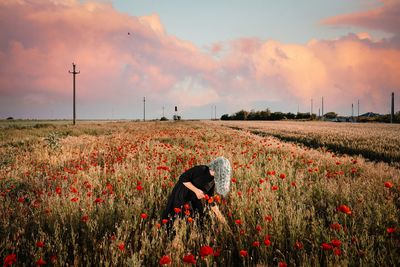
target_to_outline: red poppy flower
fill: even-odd
[[[240,250],[239,254],[240,252],[240,256],[245,257],[249,256],[248,255],[248,252],[245,250]]]
[[[160,259],[159,264],[162,265],[167,265],[171,263],[172,262],[169,256],[165,255]]]
[[[262,228],[259,224],[258,226],[257,224],[256,229],[258,232],[262,231]]]
[[[168,223],[168,219],[162,219],[162,224],[164,224]]]
[[[294,248],[300,250],[302,250],[304,246],[302,242],[301,244],[301,242],[297,240],[294,245]]]
[[[282,179],[285,179],[286,177],[287,176],[283,173],[281,173],[279,177]]]
[[[97,203],[102,203],[105,201],[101,198],[96,198],[94,202]]]
[[[269,222],[273,221],[272,220],[272,216],[270,215],[268,215],[264,217],[265,220]]]
[[[23,197],[19,197],[18,200],[18,202],[23,203],[25,202],[25,198]]]
[[[260,246],[260,242],[258,241],[254,241],[252,244],[253,247],[259,247]]]
[[[193,218],[189,217],[188,216],[187,220],[189,223],[193,222]]]
[[[287,267],[287,263],[285,262],[279,262],[279,265],[277,266],[282,267]]]
[[[181,211],[181,209],[179,208],[174,208],[175,213],[180,213]]]
[[[385,182],[384,185],[386,188],[392,188],[393,186],[394,185],[390,182]]]
[[[190,209],[190,205],[188,204],[184,204],[184,208],[185,210],[189,210]]]
[[[41,266],[41,265],[45,265],[47,262],[42,259],[42,257],[40,257],[40,259],[35,262],[36,265]]]
[[[196,260],[194,255],[193,254],[189,254],[187,256],[186,254],[183,258],[183,261],[184,263],[193,264],[195,265],[196,264]]]
[[[89,216],[87,215],[83,215],[81,219],[83,222],[87,222],[89,220]]]
[[[219,248],[218,248],[214,251],[213,256],[215,257],[219,257],[221,253],[221,249]]]
[[[270,240],[266,238],[264,241],[264,244],[268,247],[271,245],[271,241]]]
[[[125,244],[126,243],[122,242],[118,245],[118,249],[121,251],[124,251],[125,249]]]
[[[17,259],[16,254],[10,254],[6,256],[4,260],[4,265],[2,266],[6,267],[10,266],[15,263],[16,263]]]
[[[139,216],[143,219],[145,219],[149,216],[145,213],[143,213]]]
[[[341,245],[341,241],[336,239],[332,239],[334,240],[331,240],[330,244],[335,247],[340,247]]]
[[[36,244],[37,247],[43,248],[44,246],[44,242],[40,241],[37,241]]]
[[[341,225],[338,223],[334,223],[330,225],[330,228],[334,230],[339,231],[341,229]]]
[[[138,191],[142,191],[143,189],[144,188],[140,185],[137,185],[136,188]]]
[[[279,189],[279,187],[277,185],[273,185],[271,188],[272,191],[275,191]]]
[[[351,209],[346,205],[341,205],[336,209],[348,215],[351,215],[352,213]]]
[[[56,193],[59,195],[61,195],[62,191],[61,187],[56,187]]]
[[[395,228],[390,228],[392,227],[388,228],[387,229],[387,233],[392,234],[390,233],[394,233],[396,231]]]
[[[200,249],[200,255],[203,257],[210,255],[214,254],[213,253],[213,249],[209,246],[202,246]]]
[[[237,225],[241,225],[242,224],[241,220],[237,219],[239,220],[235,220],[235,222]]]
[[[332,249],[332,245],[326,243],[322,243],[321,248],[324,250],[328,250]]]
[[[334,248],[333,251],[334,254],[338,256],[340,256],[342,253],[341,249],[337,248]]]
[[[71,198],[71,202],[76,202],[80,199],[79,198],[75,197],[73,198]]]

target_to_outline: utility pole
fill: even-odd
[[[76,91],[76,75],[80,73],[80,71],[76,71],[76,64],[74,63],[72,63],[73,67],[73,72],[69,71],[70,74],[73,74],[73,125],[75,125],[76,117],[76,111],[75,107]]]
[[[359,118],[359,112],[360,108],[359,110],[360,106],[360,102],[358,99],[358,105],[357,109],[358,107],[357,114],[358,114],[357,118]]]
[[[216,106],[215,104],[215,120],[217,120]]]
[[[144,96],[143,99],[143,105],[144,103],[143,108],[144,108],[143,113],[143,121],[145,121],[145,103],[146,101]]]
[[[164,114],[165,107],[164,106],[162,107],[163,113],[163,117],[165,117]]]
[[[353,110],[353,104],[352,102],[351,109],[351,117],[353,118],[354,115]]]
[[[322,117],[324,117],[324,99],[322,95]]]
[[[391,99],[391,123],[393,123],[394,119],[394,92],[392,92]]]

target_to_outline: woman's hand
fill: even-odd
[[[203,191],[199,189],[194,192],[195,193],[197,198],[200,199],[205,198],[205,195]]]
[[[218,220],[222,223],[226,225],[227,223],[225,218],[221,213],[218,207],[219,206],[215,206],[211,207],[211,209],[215,214]]]

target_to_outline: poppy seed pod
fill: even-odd
[[[219,157],[215,159],[208,165],[211,170],[214,171],[215,188],[217,193],[223,196],[227,195],[230,189],[231,171],[231,166],[229,160],[223,157]]]

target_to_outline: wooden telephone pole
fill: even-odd
[[[75,98],[76,94],[75,91],[76,85],[75,87],[76,81],[76,75],[80,73],[80,71],[76,71],[76,64],[74,63],[72,63],[73,67],[73,72],[69,71],[70,74],[73,74],[73,125],[75,125],[76,117],[75,101],[76,97]]]

